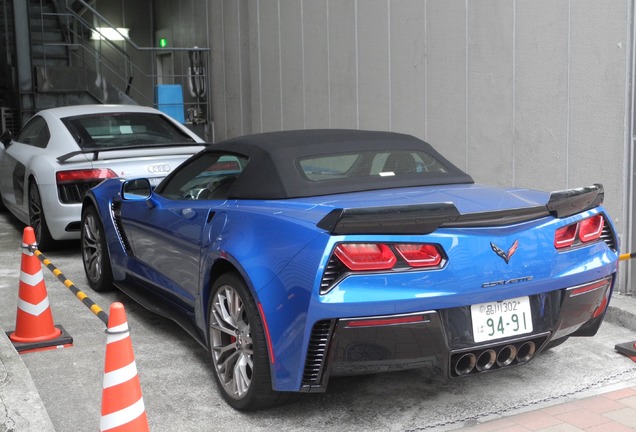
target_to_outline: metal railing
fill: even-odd
[[[56,17],[64,33],[64,40],[55,42],[47,41],[42,27],[42,51],[46,54],[46,47],[64,46],[68,53],[70,67],[75,67],[94,72],[103,91],[107,83],[114,88],[119,89],[125,96],[142,105],[157,106],[155,90],[162,81],[171,81],[182,85],[184,96],[183,100],[186,123],[195,124],[211,124],[212,119],[211,106],[208,95],[209,48],[189,47],[182,48],[176,47],[165,48],[139,46],[131,38],[117,30],[116,26],[103,16],[87,2],[83,0],[55,0],[56,12],[42,12],[43,18],[52,15]],[[183,73],[157,74],[157,64],[158,56],[166,54],[185,56],[179,64],[191,64]],[[90,40],[91,34],[101,34],[99,28],[108,28],[121,36],[122,42],[118,43],[104,37],[97,40]],[[108,102],[99,91],[86,89],[93,97],[103,103]],[[43,69],[46,76],[47,63],[45,58]],[[145,62],[146,68],[139,65]],[[80,6],[79,11],[73,5]]]

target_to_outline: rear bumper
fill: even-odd
[[[62,204],[59,200],[56,185],[45,184],[47,185],[39,185],[45,219],[52,237],[56,240],[72,240],[80,238],[80,230],[79,228],[81,216],[81,204]]]
[[[611,295],[614,279],[612,275],[589,283],[555,291],[530,296],[533,326],[531,333],[512,338],[504,338],[476,344],[473,338],[470,306],[427,311],[417,313],[359,318],[355,317],[320,321],[314,327],[305,365],[301,392],[325,391],[330,376],[355,375],[432,366],[451,378],[506,368],[528,362],[552,341],[570,336],[593,336],[601,325]]]

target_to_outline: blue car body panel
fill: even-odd
[[[243,277],[261,310],[269,332],[273,389],[283,391],[310,391],[314,387],[303,382],[309,348],[316,323],[331,322],[327,335],[340,330],[346,335],[345,319],[421,315],[437,326],[433,332],[439,351],[430,355],[447,363],[453,349],[461,351],[472,336],[455,335],[448,327],[456,311],[466,314],[470,305],[530,296],[540,319],[545,313],[547,340],[573,335],[590,325],[592,335],[602,320],[617,272],[618,252],[612,220],[599,205],[560,219],[552,214],[529,220],[494,226],[442,226],[427,234],[332,234],[316,225],[335,209],[363,209],[429,203],[452,203],[461,215],[480,214],[517,209],[545,208],[551,194],[518,188],[496,188],[472,184],[411,187],[284,199],[171,200],[155,193],[145,200],[122,200],[121,179],[110,179],[91,190],[84,205],[95,205],[103,223],[115,285],[154,295],[187,320],[201,343],[207,345],[208,297],[218,266],[233,268]],[[445,256],[440,268],[360,273],[352,272],[334,283],[327,292],[321,292],[321,282],[336,244],[345,243],[432,243],[440,246]],[[597,241],[561,252],[554,247],[556,229],[602,214],[613,242]],[[578,302],[588,291],[567,294],[573,289],[608,278],[602,290],[581,307]],[[571,313],[565,318],[559,310],[572,303]],[[508,253],[508,261],[493,251],[495,246]],[[550,317],[549,307],[558,311]]]

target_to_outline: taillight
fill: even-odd
[[[554,244],[555,248],[560,249],[570,247],[576,244],[587,243],[599,239],[602,233],[604,226],[604,219],[602,215],[596,215],[573,224],[558,228],[555,233]]]
[[[388,246],[384,244],[351,243],[339,244],[335,250],[335,255],[350,269],[355,271],[368,270],[387,270],[392,268],[395,264],[397,260],[395,256]]]
[[[106,168],[102,169],[88,169],[76,170],[60,171],[56,172],[56,184],[89,182],[99,180],[118,177],[116,173],[110,169]]]
[[[399,267],[413,267],[417,268],[430,267],[437,267],[442,263],[443,257],[441,252],[436,245],[430,244],[398,244],[370,243],[342,243],[337,246],[334,252],[335,256],[350,270],[354,271],[377,270],[389,270],[395,267],[400,262]]]
[[[554,245],[557,249],[569,247],[575,242],[578,224],[573,224],[558,229],[555,234]]]
[[[591,241],[598,239],[601,235],[604,225],[604,218],[600,215],[596,215],[596,216],[586,219],[580,222],[579,227],[579,231],[578,235],[580,240],[585,243]]]
[[[439,265],[442,260],[442,255],[436,246],[431,244],[395,244],[396,249],[402,257],[410,266],[417,267],[434,267]]]
[[[439,245],[426,243],[340,243],[335,248],[325,268],[320,284],[320,294],[325,295],[344,278],[352,272],[377,271],[402,271],[411,269],[424,270],[434,270],[442,268],[445,264],[447,258],[444,254],[443,248]]]

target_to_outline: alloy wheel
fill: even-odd
[[[85,217],[82,226],[82,255],[87,276],[91,282],[96,282],[101,279],[103,270],[102,265],[103,252],[101,245],[101,239],[102,237],[98,222],[92,213],[88,213]]]
[[[212,356],[216,374],[227,395],[235,399],[241,399],[247,394],[252,383],[253,369],[253,344],[249,317],[243,300],[238,292],[231,285],[222,285],[214,294],[210,319],[210,339]]]

